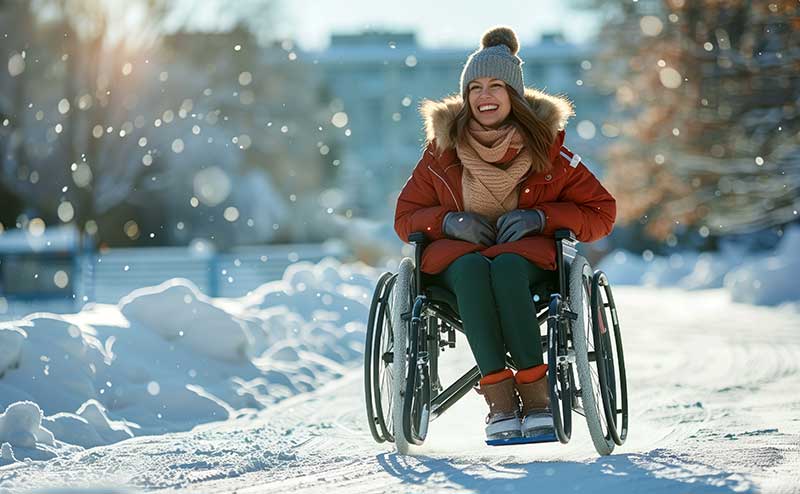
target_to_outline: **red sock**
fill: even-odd
[[[484,376],[480,379],[479,384],[482,385],[488,385],[495,384],[510,378],[513,377],[513,372],[509,369],[504,369],[504,370],[491,373]]]
[[[515,379],[518,384],[523,384],[535,382],[543,378],[546,374],[548,365],[543,364],[529,368],[520,370],[516,373]]]

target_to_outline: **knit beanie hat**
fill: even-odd
[[[521,97],[524,93],[524,88],[522,68],[523,61],[516,55],[519,49],[519,43],[516,35],[510,27],[496,27],[485,32],[481,41],[481,48],[472,53],[467,60],[461,75],[460,84],[460,89],[462,96],[469,81],[482,77],[491,77],[502,80],[516,91]]]

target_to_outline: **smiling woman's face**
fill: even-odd
[[[501,80],[487,77],[483,77],[471,81],[468,86],[468,100],[473,117],[481,124],[488,127],[497,127],[507,118],[511,110],[511,105],[505,82]]]

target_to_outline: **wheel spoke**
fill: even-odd
[[[392,369],[391,369],[387,366],[384,370],[381,382],[382,382],[381,389],[384,389],[384,387],[388,387],[391,385],[393,378],[393,374]]]
[[[604,407],[601,401],[603,397],[598,374],[596,370],[590,366],[589,368],[591,373],[592,379],[592,389],[595,400],[595,408],[597,411],[598,416],[602,424],[606,430],[608,430],[608,426],[604,411]]]
[[[380,345],[381,365],[379,366],[380,382],[379,388],[380,390],[381,413],[382,417],[380,418],[389,434],[394,435],[392,406],[394,401],[393,390],[393,386],[394,366],[392,362],[388,362],[382,357],[393,352],[393,342],[394,334],[392,322],[392,313],[391,292],[384,294],[385,299],[382,303],[382,310],[384,314]]]

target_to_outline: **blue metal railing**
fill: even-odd
[[[199,253],[187,247],[165,247],[112,249],[99,252],[88,251],[61,254],[56,258],[41,254],[25,254],[25,258],[36,263],[34,270],[49,273],[55,260],[70,267],[68,273],[69,283],[66,289],[59,289],[52,278],[39,280],[35,291],[15,291],[13,287],[20,284],[8,275],[14,271],[8,268],[20,259],[19,255],[0,255],[0,269],[5,268],[6,277],[0,278],[0,296],[10,300],[36,300],[73,298],[78,308],[87,302],[114,303],[134,289],[146,286],[153,286],[175,277],[190,279],[204,293],[213,297],[240,297],[264,283],[280,279],[288,266],[299,261],[317,262],[328,256],[342,259],[347,253],[340,246],[321,244],[283,244],[236,248],[224,253]],[[33,270],[28,265],[26,272]]]

